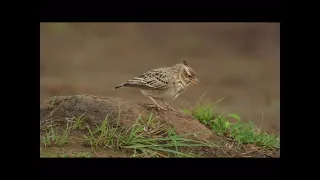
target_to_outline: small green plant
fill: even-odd
[[[222,114],[215,114],[214,111],[214,107],[212,103],[210,103],[207,105],[202,106],[198,104],[194,110],[182,110],[186,113],[191,115],[202,123],[212,128],[212,130],[220,135],[222,135],[227,132],[227,131],[230,127],[230,122],[225,120],[225,116]]]
[[[275,135],[266,133],[267,132],[259,132],[257,127],[251,121],[247,123],[243,123],[239,120],[238,122],[232,125],[232,129],[230,131],[230,136],[234,138],[236,141],[244,143],[251,143],[255,144],[259,146],[262,146],[270,148],[280,148],[280,136]]]
[[[61,133],[56,126],[51,126],[46,129],[44,129],[45,133],[45,135],[44,136],[40,136],[41,142],[43,143],[44,147],[52,146],[53,145],[59,146],[63,146],[67,144],[68,140],[68,136],[71,129],[70,126],[69,127],[67,123],[67,126]]]
[[[72,122],[72,130],[82,130],[86,129],[84,118],[85,119],[84,115],[86,114],[82,114],[82,115],[76,118],[77,117],[74,117],[69,120],[68,118],[68,120]]]
[[[229,137],[240,143],[250,143],[265,147],[272,148],[280,148],[280,136],[264,133],[266,132],[259,132],[258,129],[251,121],[247,123],[242,123],[240,117],[236,114],[227,114],[227,115],[215,113],[214,111],[214,107],[212,103],[202,106],[198,104],[195,109],[191,110],[182,110],[186,113],[191,115],[197,119],[202,123],[208,126],[215,132],[219,135],[224,135]],[[235,123],[230,123],[230,117],[238,121]]]
[[[54,105],[56,98],[56,96],[53,96],[52,99],[51,105]]]

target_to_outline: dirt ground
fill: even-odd
[[[280,24],[276,23],[66,23],[40,23],[40,101],[50,96],[60,95],[88,94],[115,97],[119,97],[135,102],[150,103],[148,99],[142,96],[138,90],[124,88],[113,92],[112,88],[126,80],[153,68],[170,66],[184,59],[194,68],[200,81],[200,87],[192,87],[177,99],[168,103],[177,108],[194,106],[202,95],[206,93],[202,102],[215,101],[224,98],[219,104],[218,110],[227,113],[236,113],[246,120],[251,120],[258,125],[262,124],[262,129],[271,132],[280,132]]]

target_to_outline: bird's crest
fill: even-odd
[[[187,64],[186,60],[182,60],[182,62],[184,65],[189,67],[188,62]]]

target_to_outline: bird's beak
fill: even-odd
[[[197,86],[198,86],[199,81],[196,77],[194,80],[191,80],[191,84],[192,83]]]

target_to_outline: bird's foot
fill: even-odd
[[[166,110],[164,111],[169,110],[159,105],[152,104],[148,104],[147,103],[146,108],[157,108],[159,110]]]
[[[177,110],[172,107],[173,106],[168,105],[167,104],[166,109],[177,112]]]
[[[163,110],[167,111],[168,109],[163,107],[159,105],[157,106],[158,110]]]
[[[176,110],[169,104],[164,101],[162,101],[166,106],[167,109],[173,111],[177,112],[177,110]]]

